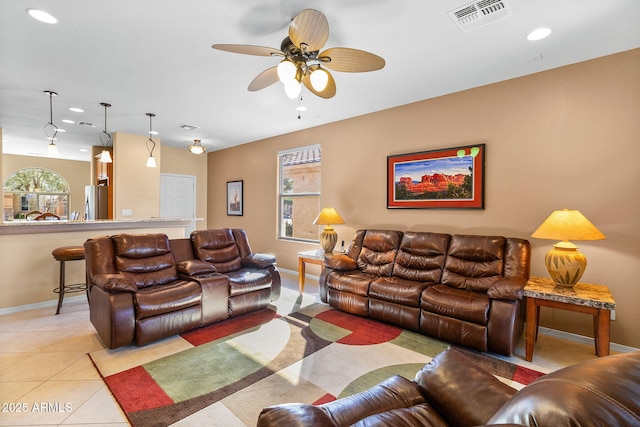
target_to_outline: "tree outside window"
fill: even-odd
[[[18,171],[9,176],[4,183],[4,220],[24,219],[25,215],[31,211],[48,212],[52,213],[63,219],[68,219],[69,186],[62,176],[50,170],[42,168],[26,168]]]

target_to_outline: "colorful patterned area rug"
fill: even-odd
[[[263,407],[284,402],[301,402],[318,404],[347,396],[366,389],[395,374],[413,379],[417,371],[450,344],[390,325],[337,311],[324,304],[314,304],[282,317],[271,308],[251,313],[203,328],[148,346],[111,351],[105,350],[91,355],[93,362],[133,426],[197,425],[201,424],[230,427],[255,426],[259,412]],[[518,389],[544,374],[480,353],[461,349],[466,354],[511,386]],[[130,367],[131,360],[144,361]]]

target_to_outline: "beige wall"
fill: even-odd
[[[162,146],[159,139],[154,139],[156,146],[153,154],[159,167],[153,168],[147,168],[146,163],[149,153],[146,148],[147,136],[134,135],[116,131],[113,135],[113,151],[114,219],[142,219],[159,216],[160,206],[160,171]],[[131,210],[131,215],[125,217],[122,213],[123,209]]]
[[[334,206],[345,220],[345,225],[335,227],[340,239],[349,242],[355,229],[372,227],[477,234],[497,234],[531,239],[532,247],[532,275],[547,276],[543,255],[556,242],[530,238],[531,234],[553,210],[567,208],[581,210],[608,238],[602,241],[576,242],[590,262],[582,281],[608,285],[617,301],[616,320],[612,322],[612,342],[640,348],[640,282],[640,197],[636,187],[640,182],[640,143],[640,49],[631,51],[330,124],[211,153],[208,157],[209,182],[208,217],[210,227],[241,227],[246,229],[254,250],[275,253],[281,268],[297,270],[297,252],[319,246],[278,240],[276,235],[277,211],[277,151],[319,142],[322,147],[322,206]],[[477,143],[486,143],[485,210],[391,210],[386,208],[386,159],[388,155],[444,148]],[[592,337],[591,316],[544,308],[541,325]],[[244,179],[244,217],[228,217],[225,210],[225,181]]]
[[[39,167],[51,170],[62,176],[66,180],[70,187],[70,202],[69,214],[74,211],[84,213],[84,203],[85,185],[90,185],[91,181],[91,166],[90,162],[57,159],[44,157],[24,156],[8,154],[2,154],[2,181],[4,182],[8,176],[19,170],[24,168]]]

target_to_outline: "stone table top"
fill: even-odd
[[[556,286],[552,279],[548,278],[531,277],[524,289],[524,296],[529,297],[566,303],[610,310],[615,309],[615,302],[608,287],[601,285],[578,283],[571,288],[567,287]]]

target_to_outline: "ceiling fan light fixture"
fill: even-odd
[[[311,84],[316,91],[321,92],[326,88],[328,81],[328,75],[327,71],[319,67],[313,71],[310,76]]]
[[[279,63],[277,67],[277,72],[279,80],[285,85],[289,82],[295,79],[297,70],[297,68],[294,63],[288,60],[289,59],[285,59]]]
[[[301,91],[301,84],[295,80],[291,80],[284,85],[286,95],[291,99],[295,99],[300,95]]]
[[[201,145],[201,140],[197,139],[195,139],[193,144],[188,146],[188,150],[192,153],[198,155],[203,153],[207,150],[206,149],[205,147]]]

